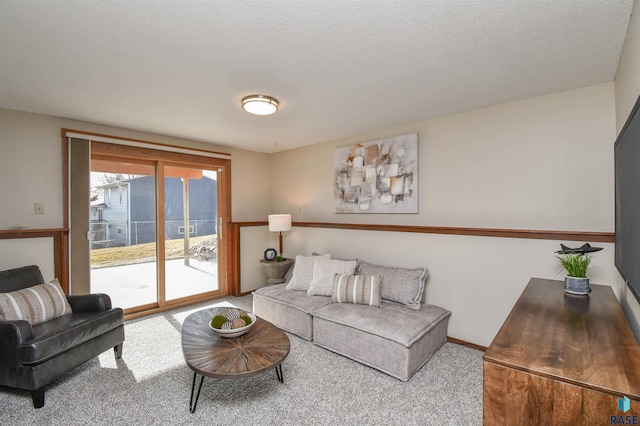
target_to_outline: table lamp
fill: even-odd
[[[279,232],[279,255],[282,256],[283,250],[283,246],[282,231],[290,231],[292,228],[292,220],[290,214],[275,214],[268,216],[269,232]]]

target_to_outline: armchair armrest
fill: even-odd
[[[0,385],[16,387],[18,374],[18,346],[33,339],[33,331],[31,326],[26,320],[16,320],[14,321],[0,321]]]
[[[33,329],[27,320],[14,320],[12,321],[0,321],[0,347],[5,348],[16,347],[25,342],[30,341],[33,337]]]
[[[78,295],[67,296],[67,299],[74,313],[77,312],[91,312],[104,311],[112,308],[110,297],[107,294],[95,293],[94,294]]]

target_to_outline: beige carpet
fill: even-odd
[[[283,364],[284,384],[278,383],[275,371],[242,379],[205,379],[196,412],[189,413],[189,398],[193,373],[185,364],[182,356],[180,338],[181,323],[189,313],[219,303],[230,303],[241,308],[251,310],[251,295],[240,298],[232,297],[127,322],[123,358],[116,362],[110,350],[72,371],[51,385],[45,395],[45,406],[38,410],[33,408],[29,393],[0,387],[0,425],[82,425],[95,424],[128,425],[423,425],[482,425],[482,352],[447,342],[409,382],[403,382],[291,335],[291,352]]]

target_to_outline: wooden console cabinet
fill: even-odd
[[[599,425],[640,423],[640,350],[624,314],[610,286],[591,285],[592,291],[589,296],[573,296],[565,293],[562,281],[532,278],[493,341],[484,355],[484,425]],[[630,401],[630,409],[625,412],[618,409],[618,400],[626,396]]]

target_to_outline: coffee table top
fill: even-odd
[[[290,349],[290,342],[288,336],[281,330],[265,320],[258,318],[253,326],[244,335],[234,338],[222,338],[209,327],[209,323],[213,316],[211,309],[207,309],[190,314],[185,320],[182,329],[182,348],[185,361],[191,370],[208,377],[236,377],[253,375],[278,365],[288,356]]]

